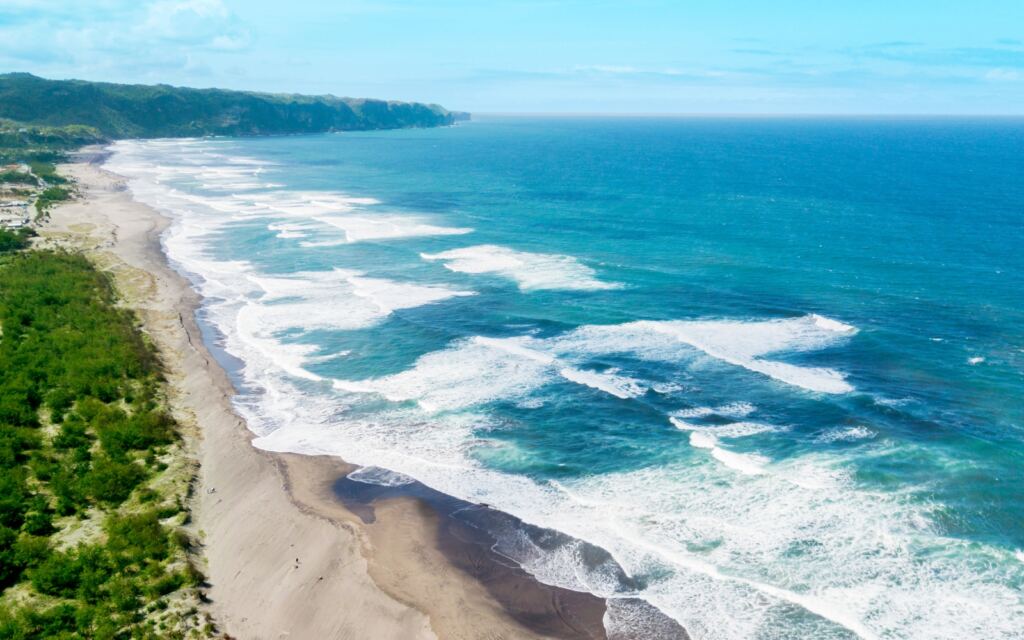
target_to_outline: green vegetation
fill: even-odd
[[[7,184],[17,184],[34,186],[38,184],[38,179],[32,174],[14,170],[7,170],[0,172],[0,183]]]
[[[30,169],[33,174],[47,183],[52,185],[67,184],[67,179],[57,173],[55,165],[51,162],[35,160],[30,162]]]
[[[197,588],[204,580],[189,558],[190,537],[180,527],[189,518],[184,506],[191,473],[181,474],[180,444],[175,423],[164,408],[160,364],[131,313],[117,306],[110,282],[80,255],[48,251],[11,253],[0,259],[0,576],[0,640],[48,638],[165,638],[208,637],[213,632],[207,620],[199,620]],[[178,477],[167,463],[179,460]]]
[[[0,170],[0,189],[3,198],[14,197],[28,199],[35,197],[35,206],[37,218],[46,214],[49,208],[55,204],[70,199],[74,192],[68,187],[69,180],[58,174],[54,162],[65,159],[65,151],[72,147],[103,139],[93,129],[91,134],[83,136],[72,135],[64,136],[68,131],[79,131],[87,128],[73,126],[58,128],[23,127],[17,123],[0,120],[0,161],[28,165],[28,172],[20,168]],[[0,253],[4,244],[0,241]]]
[[[449,124],[467,115],[450,112],[436,105],[326,96],[309,96],[173,87],[165,85],[125,85],[74,80],[48,80],[24,73],[0,74],[0,117],[40,127],[51,127],[48,135],[63,141],[78,137],[84,140],[96,132],[112,138],[279,134],[437,126]],[[89,143],[80,141],[67,147]]]
[[[43,215],[53,204],[70,199],[72,193],[70,189],[60,186],[50,186],[38,194],[35,204],[37,215]]]
[[[60,126],[46,126],[30,125],[0,118],[0,164],[21,163],[51,163],[64,158],[65,152],[85,145],[103,142],[107,139],[95,128],[72,124]],[[33,165],[33,172],[38,176],[42,176]]]
[[[30,237],[35,233],[29,229],[24,228],[16,231],[12,231],[4,229],[0,229],[0,254],[2,254],[22,249],[28,246]]]

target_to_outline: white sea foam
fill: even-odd
[[[521,291],[552,289],[573,290],[595,290],[620,288],[621,285],[602,281],[596,278],[594,270],[569,256],[525,252],[494,245],[478,245],[432,254],[420,254],[423,259],[432,261],[437,260],[444,262],[444,266],[452,271],[473,274],[493,274],[516,281]]]
[[[735,418],[740,418],[745,417],[756,411],[756,407],[750,403],[746,402],[736,402],[714,407],[697,407],[675,411],[673,415],[680,418],[699,418],[714,415]]]
[[[606,600],[606,610],[603,621],[608,640],[633,640],[660,639],[673,640],[692,636],[688,634],[672,619],[666,617],[645,601],[630,597],[613,597]]]
[[[715,359],[765,375],[781,382],[813,391],[828,393],[845,393],[854,390],[841,372],[828,368],[800,366],[763,357],[774,353],[812,351],[832,346],[847,340],[857,332],[853,327],[812,314],[798,318],[761,321],[711,320],[705,321],[641,321],[617,325],[592,325],[583,327],[565,336],[562,341],[565,347],[609,353],[633,353],[639,357],[655,360],[682,360],[688,356],[684,347],[696,349]]]
[[[405,283],[379,278],[371,278],[359,276],[352,276],[346,279],[352,289],[353,294],[372,303],[381,314],[387,315],[397,310],[417,307],[457,297],[463,297],[475,295],[474,291],[452,289],[442,286]]]
[[[147,143],[118,143],[114,146],[118,151],[107,163],[111,170],[132,177],[132,189],[145,189],[161,185],[166,196],[239,216],[271,218],[273,225],[281,227],[278,237],[300,239],[303,246],[322,247],[368,241],[470,233],[472,228],[440,226],[419,215],[371,211],[380,201],[329,191],[297,191],[279,188],[278,183],[255,181],[270,164],[256,159],[208,154],[202,163],[194,162],[183,154],[202,145],[200,140],[179,147],[178,164],[154,164],[143,161]],[[165,184],[184,179],[200,180],[202,189],[218,193],[213,195],[178,192]],[[210,160],[226,164],[211,165]]]
[[[523,397],[550,377],[554,360],[551,356],[530,348],[530,339],[496,339],[479,337],[458,342],[448,349],[421,356],[411,369],[394,375],[363,381],[335,381],[335,387],[342,391],[375,392],[394,402],[414,401],[427,411],[438,411],[462,409],[499,399]]]
[[[651,384],[650,388],[657,393],[665,395],[674,395],[686,390],[686,386],[677,382],[658,382]]]
[[[473,229],[466,227],[445,227],[427,223],[421,218],[415,216],[391,214],[359,215],[350,214],[342,216],[316,216],[315,220],[344,231],[344,243],[352,243],[377,240],[384,240],[424,236],[457,235],[471,233]],[[312,242],[305,246],[316,246]]]
[[[615,370],[600,372],[589,371],[566,367],[559,370],[560,375],[566,379],[604,392],[622,399],[627,399],[643,395],[646,391],[645,387],[638,381],[628,377],[616,375]]]
[[[501,399],[522,399],[535,390],[560,378],[601,391],[619,398],[626,399],[642,395],[645,390],[640,381],[618,374],[614,371],[596,372],[569,366],[547,350],[548,342],[530,337],[498,338],[477,336],[466,340],[458,341],[446,349],[421,356],[411,369],[394,375],[363,381],[335,380],[335,387],[341,391],[379,394],[394,402],[414,401],[428,411],[445,411],[462,409]]]
[[[474,295],[471,291],[456,290],[441,286],[412,284],[377,278],[366,278],[359,272],[337,269],[323,272],[301,272],[277,275],[248,275],[249,279],[256,283],[265,293],[257,302],[248,306],[253,314],[258,314],[263,328],[271,333],[276,333],[289,329],[309,330],[324,329],[346,330],[364,328],[397,310],[413,308],[453,298]]]
[[[711,445],[682,460],[615,473],[590,474],[549,484],[488,469],[476,459],[490,417],[463,411],[428,416],[417,407],[398,406],[367,414],[357,403],[362,399],[329,392],[323,382],[286,374],[279,362],[244,343],[234,322],[244,304],[300,305],[290,282],[269,284],[270,292],[251,279],[252,264],[216,260],[202,247],[235,216],[275,216],[253,203],[250,210],[203,216],[201,203],[185,203],[153,185],[152,147],[133,142],[119,148],[144,150],[133,159],[119,151],[114,158],[139,165],[131,186],[138,196],[176,216],[166,242],[173,261],[196,279],[207,298],[205,310],[225,334],[226,348],[245,360],[245,384],[260,391],[242,396],[237,403],[261,449],[341,456],[356,464],[391,470],[468,501],[485,502],[533,524],[553,528],[606,549],[626,574],[644,579],[638,593],[621,587],[607,570],[589,571],[578,544],[559,547],[554,554],[509,540],[504,548],[542,581],[587,589],[616,600],[608,606],[609,635],[629,627],[632,614],[619,605],[639,596],[680,622],[694,640],[797,637],[829,639],[844,638],[1019,638],[1024,598],[1014,586],[1024,582],[1024,554],[945,536],[932,519],[935,506],[912,499],[913,486],[902,492],[871,492],[855,482],[848,456],[826,451],[772,461],[759,473],[742,473],[713,451],[731,453],[716,438],[696,441]],[[663,362],[700,363],[712,327],[656,329],[649,322],[583,329],[553,338],[468,339],[422,357],[392,385],[403,395],[466,409],[473,406],[455,398],[463,392],[500,399],[527,399],[539,381],[562,381],[561,368],[588,370],[588,355],[621,354]],[[825,348],[846,339],[853,331],[795,318],[796,327],[759,328],[791,337],[766,340],[777,348],[751,347],[750,327],[720,326],[710,341],[714,354],[723,349],[742,368],[770,353]],[[351,291],[341,300],[381,311]],[[209,144],[199,141],[180,147],[197,154]],[[720,344],[731,331],[740,346]],[[340,278],[339,289],[353,287],[346,277],[321,275]],[[461,387],[445,396],[448,380]],[[681,336],[705,340],[697,348]],[[738,467],[754,461],[730,459]],[[709,434],[691,430],[691,438]]]
[[[761,456],[750,454],[742,454],[730,451],[721,447],[714,447],[711,451],[713,457],[721,462],[725,465],[744,474],[753,475],[764,473],[764,466],[768,463],[768,459]]]
[[[308,356],[304,359],[306,364],[318,364],[327,362],[350,355],[351,351],[349,350],[344,350],[333,353],[314,356]]]
[[[689,440],[692,447],[706,449],[714,449],[717,445],[718,442],[715,436],[703,432],[695,431],[691,433]]]
[[[876,432],[864,426],[854,426],[852,427],[836,428],[827,431],[818,436],[816,440],[823,443],[864,440],[873,438],[877,435]]]
[[[272,231],[277,231],[276,237],[283,239],[303,238],[307,236],[307,232],[310,228],[308,224],[294,223],[286,223],[272,223],[268,225],[268,229]]]
[[[639,595],[680,621],[694,638],[747,638],[771,634],[784,607],[801,607],[816,615],[787,623],[786,632],[794,637],[841,638],[843,628],[861,637],[955,637],[983,627],[989,637],[1012,639],[1015,617],[1024,612],[1020,597],[992,579],[993,566],[979,572],[961,552],[920,558],[913,549],[936,540],[920,510],[928,507],[907,502],[899,494],[875,494],[858,490],[845,475],[829,473],[841,461],[825,455],[805,456],[790,470],[785,463],[773,463],[771,473],[758,473],[749,460],[709,455],[707,464],[673,466],[563,480],[560,488],[484,469],[465,456],[475,443],[472,428],[482,418],[451,415],[422,422],[407,414],[378,414],[368,420],[347,416],[341,431],[312,428],[301,417],[290,417],[285,427],[256,442],[264,448],[341,455],[356,462],[367,460],[423,480],[437,489],[474,502],[486,502],[538,525],[554,527],[607,549],[628,574],[648,575],[652,567],[664,566]],[[521,545],[510,546],[526,553],[517,559],[544,582],[591,590],[603,596],[614,596],[615,586],[584,571],[569,548],[554,557],[530,553]],[[786,481],[788,475],[808,476],[808,468],[820,469],[818,476],[835,478],[827,490]],[[950,597],[965,603],[950,610]],[[942,544],[964,546],[945,538]]]
[[[738,438],[767,433],[778,433],[786,430],[785,428],[773,425],[755,422],[743,421],[725,424],[707,425],[700,425],[687,422],[672,415],[669,420],[677,428],[683,431],[708,434],[720,438]]]
[[[835,321],[824,322],[818,315],[788,320],[752,322],[719,321],[637,322],[620,325],[590,325],[550,339],[527,337],[497,339],[479,336],[420,358],[411,370],[383,378],[365,381],[337,381],[336,389],[353,392],[376,392],[393,401],[416,401],[421,407],[434,411],[459,409],[505,398],[516,399],[552,381],[555,372],[562,378],[600,390],[623,399],[642,395],[647,388],[641,381],[613,372],[595,372],[566,364],[597,354],[632,353],[638,357],[669,362],[690,359],[694,348],[755,372],[776,371],[786,368],[800,374],[783,378],[805,388],[835,392],[850,388],[838,372],[759,359],[759,355],[783,350],[804,351],[836,344],[856,331]],[[754,409],[747,404],[737,403],[718,408],[727,415],[741,415]],[[826,382],[841,383],[830,387]]]
[[[416,481],[409,476],[393,471],[374,466],[362,467],[350,473],[346,476],[348,479],[363,483],[387,487],[396,487],[411,484]]]
[[[222,320],[230,334],[233,326],[242,343],[231,351],[245,360],[250,350],[255,350],[293,376],[314,380],[320,379],[303,367],[318,347],[308,344],[297,344],[282,338],[282,334],[320,330],[353,330],[371,326],[397,310],[417,307],[473,293],[434,286],[415,285],[380,279],[364,278],[357,272],[336,269],[324,272],[302,272],[272,276],[245,274],[246,279],[257,285],[263,295],[248,296],[237,310],[233,321]]]
[[[724,321],[666,322],[648,324],[652,331],[665,333],[704,352],[711,357],[766,375],[782,382],[814,391],[829,393],[845,393],[853,390],[840,372],[826,368],[798,366],[783,362],[764,359],[760,356],[783,351],[805,351],[823,348],[849,337],[857,331],[853,327],[815,315],[795,319],[749,322]]]
[[[730,468],[747,475],[756,475],[764,472],[764,467],[768,460],[764,457],[751,454],[743,454],[734,452],[721,447],[716,436],[704,431],[692,431],[689,440],[692,447],[709,450],[713,458]]]

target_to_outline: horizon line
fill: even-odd
[[[1024,119],[1024,113],[925,113],[891,112],[851,113],[837,112],[662,112],[568,111],[488,111],[456,110],[468,113],[472,116],[533,117],[639,117],[688,118],[866,118],[979,118]]]

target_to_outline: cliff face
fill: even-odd
[[[364,99],[260,93],[214,89],[197,89],[155,85],[128,85],[70,80],[48,80],[24,73],[0,74],[0,117],[34,125],[61,126],[73,124],[91,126],[110,138],[278,134],[442,126],[468,118],[468,114],[448,111],[437,105]]]

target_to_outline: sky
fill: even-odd
[[[473,112],[586,113],[855,114],[1024,114],[1024,0],[816,0],[739,1],[637,0],[630,2],[558,0],[491,1],[485,0],[336,0],[0,0],[0,71],[26,71],[46,77],[210,87],[424,101]]]

